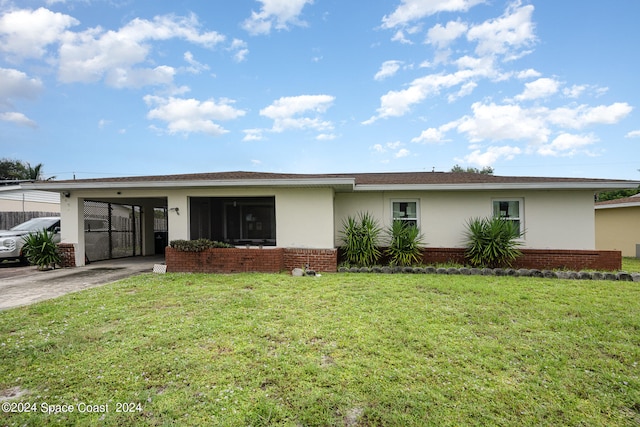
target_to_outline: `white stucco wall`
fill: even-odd
[[[595,239],[593,205],[593,194],[589,191],[516,191],[469,192],[461,191],[449,192],[440,191],[436,192],[400,192],[338,193],[335,198],[336,247],[341,244],[339,237],[343,219],[364,210],[375,216],[383,227],[387,227],[391,222],[392,214],[392,200],[418,200],[420,224],[427,245],[433,247],[462,247],[466,222],[473,217],[492,216],[492,200],[522,198],[522,205],[524,225],[526,231],[523,242],[524,248],[585,249],[595,249]]]

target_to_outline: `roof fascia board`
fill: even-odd
[[[621,208],[636,207],[640,207],[640,201],[638,202],[632,202],[615,204],[597,205],[595,207],[596,210],[603,209]]]
[[[355,191],[432,191],[460,191],[464,190],[471,191],[494,190],[591,190],[596,191],[614,189],[621,189],[632,188],[640,183],[600,182],[537,182],[533,183],[488,183],[444,184],[364,184],[355,186]]]
[[[224,187],[342,187],[352,190],[355,185],[355,179],[351,178],[329,178],[327,179],[285,179],[235,180],[199,180],[177,181],[168,180],[166,181],[129,181],[107,182],[70,182],[60,183],[50,182],[46,184],[23,184],[23,188],[34,189],[48,191],[83,190],[128,189],[148,189],[181,188]]]

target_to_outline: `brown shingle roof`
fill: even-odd
[[[616,182],[623,183],[628,182],[630,186],[638,185],[632,181],[604,179],[548,177],[502,176],[460,172],[453,173],[447,172],[354,173],[326,174],[298,174],[235,171],[231,172],[197,173],[193,174],[141,176],[54,181],[51,183],[107,183],[193,181],[232,181],[267,180],[332,179],[330,178],[355,179],[356,185],[402,185],[459,184],[538,183],[612,183]]]

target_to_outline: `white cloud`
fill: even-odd
[[[412,139],[411,142],[418,143],[430,144],[437,143],[441,143],[445,141],[445,136],[444,132],[440,129],[436,128],[429,128],[421,132],[420,136]]]
[[[384,62],[381,66],[380,70],[375,74],[374,79],[380,81],[393,76],[399,70],[401,65],[402,65],[402,61],[393,60],[389,60]]]
[[[466,11],[476,5],[484,2],[484,0],[402,0],[402,3],[389,15],[384,16],[382,20],[382,27],[389,29],[399,26],[403,26],[413,21],[421,19],[435,14],[441,12],[447,12]]]
[[[300,95],[302,96],[286,97],[279,98],[267,107],[260,110],[260,115],[272,119],[274,122],[271,132],[282,132],[286,130],[296,130],[311,129],[323,132],[324,131],[333,129],[333,124],[329,121],[322,120],[319,116],[330,108],[335,98],[328,95]],[[309,114],[315,117],[308,117]]]
[[[539,99],[548,97],[558,92],[560,84],[557,80],[549,78],[540,78],[532,82],[525,83],[525,90],[521,94],[516,96],[515,99],[519,101]]]
[[[273,28],[280,30],[288,29],[289,25],[306,26],[305,22],[300,20],[299,17],[305,5],[313,3],[313,0],[257,0],[262,4],[260,12],[252,11],[251,16],[243,22],[242,27],[252,35],[269,34]]]
[[[209,70],[209,66],[201,63],[196,60],[191,52],[187,50],[183,56],[184,59],[190,66],[187,71],[197,74],[201,73],[203,71]]]
[[[508,59],[513,59],[522,56],[523,52],[518,52],[519,49],[531,46],[536,40],[532,18],[534,7],[530,5],[521,6],[519,2],[514,2],[507,10],[504,15],[499,18],[487,21],[479,25],[471,27],[467,34],[468,41],[477,41],[476,53],[481,56],[494,55],[508,55]]]
[[[441,49],[446,47],[466,32],[468,28],[467,24],[457,21],[450,21],[444,26],[438,24],[430,29],[427,34],[426,42],[433,45]]]
[[[490,146],[484,151],[477,149],[461,159],[456,159],[456,160],[482,167],[491,166],[501,159],[512,160],[517,155],[521,154],[522,150],[518,147],[506,146]]]
[[[555,124],[564,128],[579,129],[592,125],[601,124],[616,124],[632,112],[633,107],[626,103],[615,103],[610,105],[602,105],[594,107],[584,105],[564,107],[554,109],[547,112],[549,123]]]
[[[246,142],[253,141],[259,141],[263,139],[263,129],[246,129],[242,132],[246,134],[245,135],[242,140]]]
[[[155,107],[148,112],[147,118],[151,120],[158,120],[168,123],[165,132],[172,134],[187,134],[197,132],[217,136],[229,132],[214,121],[232,120],[245,115],[244,111],[232,107],[234,101],[227,99],[201,101],[194,99],[175,98],[173,97],[165,98],[157,96],[148,95],[143,98],[147,105]]]
[[[60,47],[59,79],[64,83],[81,82],[94,82],[105,78],[106,83],[118,87],[138,87],[144,84],[145,79],[150,85],[165,84],[173,80],[174,68],[167,66],[160,66],[153,68],[139,67],[147,62],[151,47],[147,42],[177,38],[209,48],[224,41],[225,37],[215,32],[199,32],[199,23],[194,14],[188,17],[164,16],[157,16],[152,21],[136,18],[117,31],[105,31],[99,27],[76,33],[66,32]]]
[[[467,83],[476,77],[484,74],[488,71],[482,69],[476,70],[467,69],[448,74],[442,73],[428,75],[414,80],[407,89],[396,91],[389,91],[380,98],[381,105],[377,110],[377,114],[364,122],[362,124],[370,124],[381,118],[396,117],[402,116],[408,113],[413,105],[422,102],[428,97],[438,94],[441,90]],[[473,86],[467,86],[465,90],[473,89]]]
[[[410,155],[410,151],[406,149],[402,148],[403,149],[398,150],[394,155],[395,158],[401,158],[406,157]]]
[[[0,17],[0,50],[18,58],[38,58],[45,55],[47,46],[58,42],[67,28],[79,24],[78,20],[70,16],[53,12],[43,7],[36,10],[17,10],[9,12]]]
[[[320,141],[328,141],[335,140],[337,137],[338,136],[332,133],[330,134],[322,133],[317,136],[316,139]]]
[[[23,72],[15,69],[0,68],[0,107],[7,107],[11,106],[14,99],[19,98],[33,99],[37,97],[43,89],[43,85],[40,79],[36,78],[31,78]]]
[[[16,112],[5,112],[0,114],[0,121],[10,122],[17,125],[24,126],[32,128],[37,128],[36,122],[30,119],[22,113]]]
[[[234,52],[234,60],[237,62],[241,62],[245,61],[249,51],[247,43],[240,39],[236,39],[234,38],[231,45],[229,49],[230,51]]]
[[[466,134],[471,142],[478,142],[486,140],[496,141],[503,140],[523,140],[535,143],[543,143],[547,141],[551,132],[545,119],[545,115],[534,109],[525,109],[517,105],[507,105],[485,104],[476,101],[472,106],[473,115],[464,117],[458,121],[456,127],[458,132]]]
[[[537,148],[537,153],[544,156],[573,156],[581,149],[598,141],[598,139],[593,135],[578,135],[566,133],[563,133],[558,136],[549,144],[545,144]]]
[[[640,138],[640,130],[629,131],[625,136],[627,138]]]

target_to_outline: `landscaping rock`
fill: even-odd
[[[367,267],[362,267],[357,271],[360,273],[367,273],[371,272],[371,269]]]
[[[632,273],[631,276],[633,281],[636,282],[640,282],[640,273]]]
[[[414,272],[414,268],[412,267],[407,267],[409,266],[402,268],[402,272],[405,273],[409,273],[413,274]]]
[[[447,269],[443,268],[437,268],[436,270],[436,274],[447,274]]]
[[[494,271],[494,275],[499,276],[504,276],[506,275],[504,270],[501,268],[495,268]]]
[[[543,270],[542,273],[542,277],[547,278],[558,278],[559,276],[558,274],[553,271],[549,270]]]
[[[505,268],[505,275],[508,276],[516,276],[516,270],[511,268],[507,268],[506,270]]]
[[[416,274],[424,274],[425,272],[424,268],[420,267],[417,267],[413,268],[413,273]]]
[[[621,272],[617,273],[617,279],[620,281],[633,281],[633,280],[630,274],[626,272]]]
[[[591,280],[593,279],[593,275],[589,272],[582,271],[578,273],[578,278],[582,280]]]
[[[465,275],[469,275],[471,274],[471,270],[469,268],[463,267],[459,269],[460,274]]]
[[[292,271],[292,276],[298,277],[302,277],[304,274],[304,270],[300,268],[294,268]]]
[[[447,269],[447,274],[452,275],[459,275],[460,273],[459,269],[451,267]]]
[[[617,275],[615,273],[605,272],[604,275],[604,279],[607,280],[617,280]]]
[[[532,277],[536,277],[540,278],[545,276],[544,275],[543,272],[537,269],[531,269],[530,272],[530,276]]]
[[[483,271],[477,268],[472,268],[469,270],[471,275],[481,275]]]
[[[516,272],[518,276],[523,277],[530,277],[531,275],[531,271],[528,269],[518,269]]]
[[[437,272],[436,268],[432,266],[427,266],[429,267],[425,267],[424,272],[427,274],[435,274]]]
[[[351,267],[349,270],[349,272],[353,273],[357,273],[359,272],[359,268],[357,267]]]
[[[343,273],[349,272],[349,268],[343,266],[338,268],[338,272]]]
[[[382,272],[382,268],[378,266],[374,266],[373,268],[372,266],[371,272],[374,273],[380,273]]]
[[[488,276],[490,275],[494,275],[494,270],[489,268],[483,268],[481,271],[483,276],[484,275]]]
[[[393,269],[391,267],[385,266],[383,267],[382,268],[382,273],[389,274],[393,273]]]

